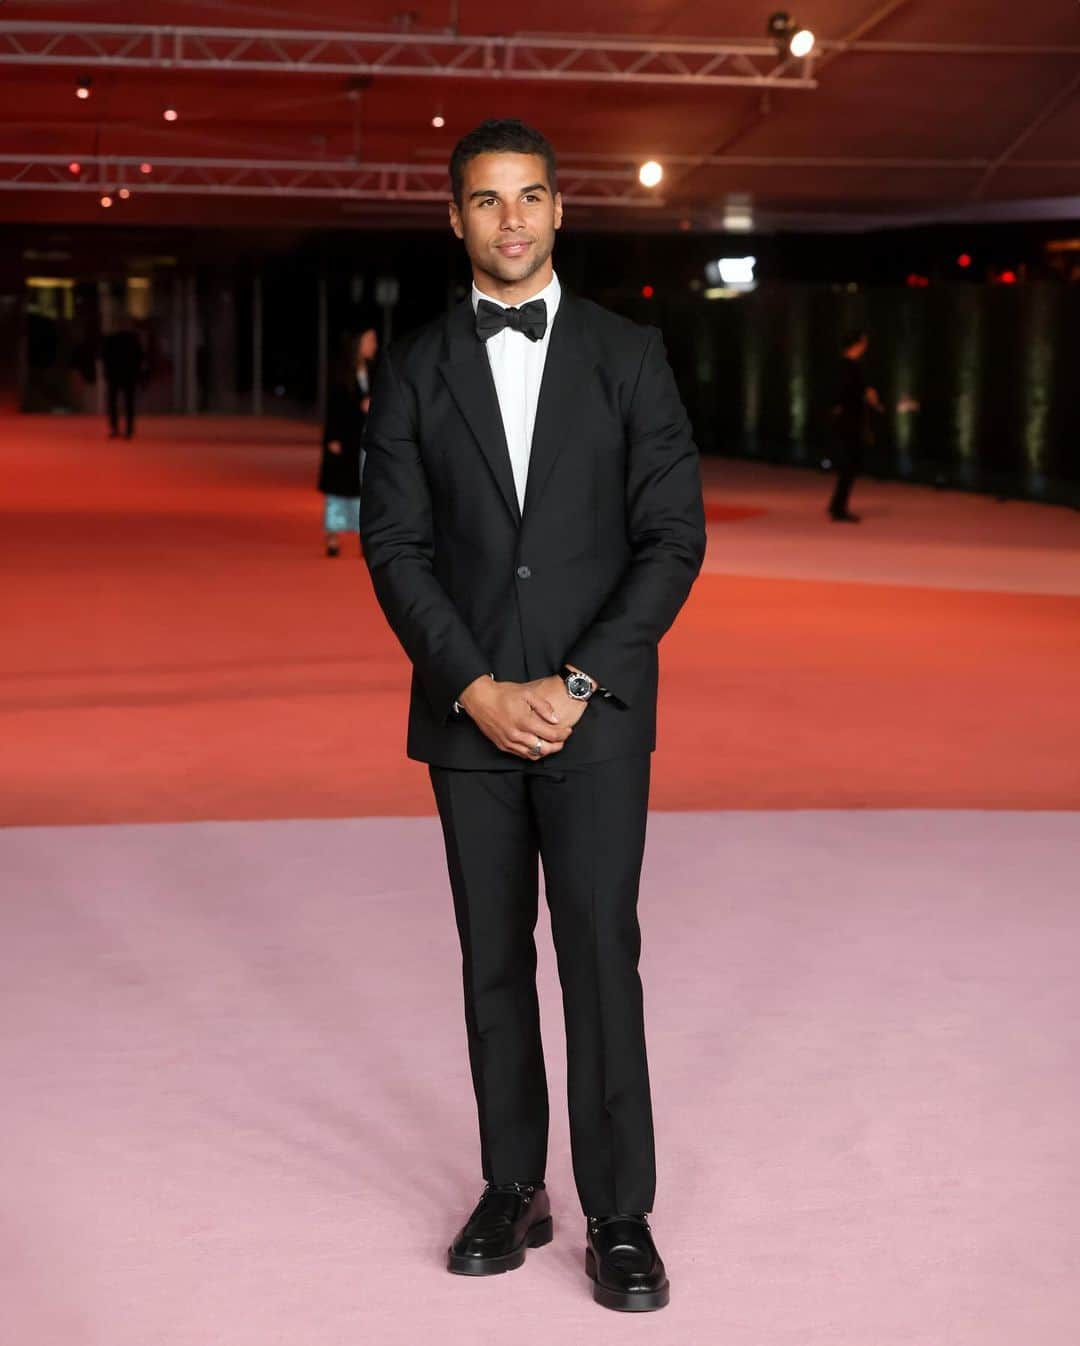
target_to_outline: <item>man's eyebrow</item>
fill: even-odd
[[[499,192],[493,189],[483,189],[472,192],[469,197],[470,200],[482,198],[486,199],[492,197],[501,199]],[[548,190],[546,184],[538,182],[521,188],[518,193],[519,195],[532,192]]]

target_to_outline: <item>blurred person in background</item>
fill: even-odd
[[[858,523],[861,517],[849,511],[849,500],[854,483],[863,466],[865,451],[875,443],[871,416],[883,412],[882,403],[875,388],[868,386],[860,363],[869,346],[869,335],[863,330],[854,330],[845,337],[837,379],[835,400],[832,410],[833,460],[837,470],[837,481],[828,509],[833,522]]]
[[[329,388],[318,487],[325,497],[324,520],[326,555],[333,558],[339,555],[339,534],[344,533],[359,535],[359,520],[363,450],[362,441],[370,405],[372,366],[379,345],[375,327],[366,327],[358,337],[350,339],[348,356],[339,375]]]
[[[125,438],[131,439],[134,432],[136,387],[145,367],[144,350],[131,318],[122,317],[113,330],[103,338],[103,362],[107,391],[107,404],[111,438],[119,437],[119,403],[124,400]]]

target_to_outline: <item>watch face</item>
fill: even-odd
[[[567,689],[570,696],[576,699],[588,699],[591,692],[591,680],[580,674],[570,674],[567,679]]]

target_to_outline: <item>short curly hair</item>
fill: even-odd
[[[557,192],[557,162],[553,147],[543,134],[518,119],[488,119],[460,138],[454,148],[449,161],[449,172],[454,203],[461,208],[464,172],[467,163],[481,154],[505,152],[535,155],[543,159],[552,196]]]

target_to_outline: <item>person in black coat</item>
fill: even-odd
[[[553,1236],[546,1182],[548,1102],[535,979],[538,861],[542,859],[565,1008],[572,1163],[586,1224],[586,1266],[596,1300],[609,1309],[652,1310],[668,1303],[669,1283],[648,1224],[655,1184],[653,1129],[640,978],[637,903],[656,722],[659,642],[682,608],[703,561],[705,525],[698,456],[660,334],[562,289],[551,258],[563,211],[552,147],[538,131],[510,120],[485,123],[460,141],[451,160],[450,222],[473,264],[473,292],[450,313],[398,342],[381,362],[367,435],[362,537],[375,594],[413,667],[407,754],[428,764],[443,831],[463,959],[467,1039],[478,1112],[483,1195],[447,1252],[450,1272],[476,1276],[510,1271]],[[416,1162],[425,1174],[449,1162],[437,1147]],[[430,1186],[418,1181],[414,1201],[428,1205]]]
[[[865,451],[874,441],[871,415],[881,413],[881,403],[876,389],[868,386],[860,363],[869,345],[868,333],[860,330],[846,336],[838,372],[835,400],[832,410],[833,452],[837,473],[836,485],[829,504],[829,516],[836,522],[857,523],[861,518],[849,510],[850,495],[856,478],[862,469]]]
[[[340,376],[331,384],[326,403],[326,425],[323,431],[322,461],[319,465],[319,489],[326,498],[323,516],[327,556],[338,556],[338,533],[360,533],[360,480],[363,469],[363,440],[371,399],[371,365],[380,344],[372,326],[350,341],[350,355]]]
[[[103,361],[107,390],[107,403],[111,437],[119,437],[119,402],[123,399],[125,418],[125,437],[130,439],[134,434],[136,385],[144,370],[144,352],[138,336],[129,320],[125,320],[118,328],[105,336],[103,344]]]

